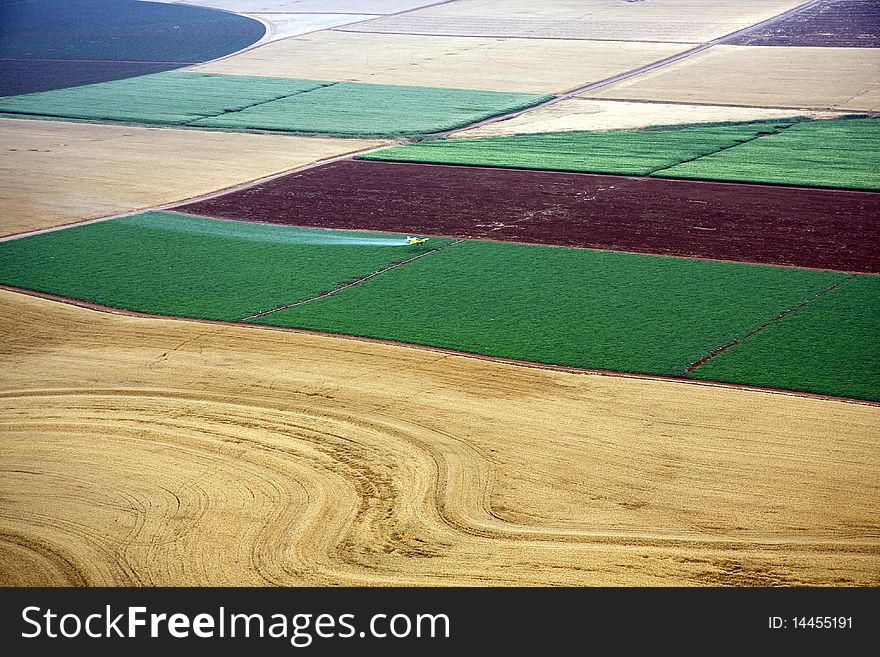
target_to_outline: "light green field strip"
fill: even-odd
[[[332,83],[317,81],[241,76],[224,76],[178,72],[175,71],[58,90],[0,98],[0,112],[28,117],[50,117],[165,125],[183,125],[202,118],[238,111],[247,107],[311,90]]]
[[[253,129],[364,136],[405,136],[431,133],[461,127],[498,114],[526,108],[552,98],[546,95],[353,83],[339,83],[312,91],[259,105],[237,112],[192,122],[194,126]]]
[[[404,246],[403,236],[303,229],[186,217],[160,213],[149,213],[138,216],[102,222],[0,243],[0,283],[140,312],[225,320],[234,320],[334,290],[338,285],[424,252],[426,247]]]
[[[880,118],[850,118],[814,121],[796,118],[736,124],[709,124],[601,132],[566,132],[478,138],[439,139],[416,144],[392,147],[358,156],[363,159],[616,174],[853,189],[860,190],[880,190]]]
[[[552,97],[540,94],[518,93],[328,82],[282,78],[166,72],[142,77],[0,99],[0,113],[23,118],[63,118],[105,122],[122,122],[149,125],[182,125],[242,130],[246,129],[353,136],[409,136],[441,131],[464,126],[492,116],[530,107]]]
[[[516,168],[578,172],[642,175],[749,141],[764,133],[777,131],[791,124],[791,119],[730,125],[716,124],[632,131],[546,133],[499,137],[456,139],[438,139],[422,143],[388,148],[362,155],[361,159]]]
[[[880,119],[855,118],[798,123],[777,134],[759,139],[664,170],[654,175],[677,178],[784,184],[790,185],[875,190],[880,190]]]
[[[693,371],[690,376],[701,379],[733,382],[821,393],[880,401],[880,276],[859,276],[844,282],[839,287],[728,349]]]

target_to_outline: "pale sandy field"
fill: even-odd
[[[243,75],[254,75],[373,83],[545,93],[564,92],[645,65],[687,49],[687,45],[650,43],[545,39],[515,39],[395,35],[326,31],[270,43],[224,59],[186,69],[195,72]]]
[[[669,65],[584,94],[584,97],[678,102],[863,111],[880,111],[880,49],[752,46],[715,46],[704,51]]]
[[[16,119],[0,119],[0,142],[4,147],[0,162],[0,235],[7,235],[174,202],[205,194],[346,153],[376,147],[383,142],[367,140],[319,138],[118,126]]]
[[[157,0],[165,3],[195,5],[242,13],[288,12],[293,13],[352,13],[385,14],[422,7],[433,3],[438,0]]]
[[[698,43],[717,38],[772,17],[803,3],[797,0],[744,1],[714,0],[666,0],[647,2],[622,2],[618,0],[551,0],[547,1],[519,0],[500,2],[496,0],[460,0],[351,26],[347,30],[395,33],[600,39],[691,42]]]
[[[731,121],[746,121],[808,115],[817,118],[833,118],[840,115],[832,112],[803,111],[727,106],[696,105],[599,100],[591,100],[575,97],[503,120],[455,133],[455,137],[483,137],[552,132],[595,130],[636,129],[650,126]]]
[[[108,315],[0,290],[0,451],[0,584],[260,585],[265,584],[512,584],[717,585],[880,584],[878,407],[711,386],[546,371],[400,347],[267,330]]]

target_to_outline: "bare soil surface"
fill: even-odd
[[[863,272],[880,273],[880,255],[875,247],[880,239],[880,194],[781,187],[501,169],[342,160],[196,203],[177,206],[179,211],[206,216],[314,227],[378,230],[592,248]]]
[[[771,25],[731,40],[730,44],[743,45],[796,46],[852,47],[880,47],[880,4],[874,0],[823,0],[817,4]]]

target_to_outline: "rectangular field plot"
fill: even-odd
[[[860,276],[844,282],[836,289],[812,301],[806,306],[769,325],[762,331],[731,347],[693,371],[690,376],[697,378],[775,387],[880,401],[880,277]]]
[[[545,244],[880,273],[880,194],[842,191],[575,174],[496,168],[444,166],[355,160],[334,162],[267,181],[255,186],[178,207],[182,211],[200,215],[314,227],[379,230]]]
[[[0,138],[4,151],[1,166],[4,188],[0,196],[0,235],[12,234],[177,202],[343,154],[382,145],[381,141],[200,130],[176,130],[76,122],[0,119]]]
[[[425,246],[406,247],[402,236],[333,232],[212,220],[149,212],[138,216],[102,222],[0,243],[0,283],[130,310],[152,313],[225,320],[233,320],[322,294],[344,283],[425,251]]]
[[[252,320],[257,323],[303,328],[394,340],[543,363],[623,371],[680,375],[692,363],[847,276],[825,272],[533,246],[464,241],[331,297]]]
[[[459,0],[365,23],[350,29],[369,32],[508,37],[666,41],[700,42],[719,37],[774,16],[799,4],[798,0],[736,0],[667,0],[663,2],[622,2],[618,0],[592,0],[588,2],[568,0],[505,0]]]
[[[529,107],[548,99],[547,95],[452,89],[325,82],[284,78],[238,76],[167,72],[143,77],[0,99],[0,112],[27,118],[55,117],[96,121],[126,122],[150,125],[182,125],[234,129],[252,129],[304,133],[321,133],[347,136],[408,135],[435,132],[462,126],[491,116]]]
[[[739,45],[853,47],[880,47],[880,4],[875,0],[823,0],[805,10],[764,28],[742,35],[728,43]]]
[[[303,36],[274,42],[219,60],[187,69],[196,72],[236,75],[259,75],[397,85],[406,85],[534,93],[557,93],[577,88],[656,61],[683,51],[692,46],[683,44],[572,40],[425,36],[400,34],[388,35],[327,30]]]
[[[454,89],[348,83],[337,83],[313,91],[265,103],[239,111],[192,122],[192,126],[319,133],[339,135],[382,136],[415,135],[436,132],[463,126],[498,114],[525,108],[547,100],[551,96]]]
[[[440,139],[422,143],[393,147],[362,155],[361,159],[434,163],[633,175],[644,175],[754,139],[759,135],[776,131],[790,124],[790,120],[782,119],[778,121],[748,123],[736,125],[708,125],[632,131],[550,133],[466,139]]]
[[[328,82],[258,77],[203,75],[173,71],[97,84],[30,94],[0,99],[0,112],[21,115],[71,118],[98,121],[118,121],[163,125],[183,125],[204,117],[238,111],[246,107],[318,88]]]
[[[799,118],[728,125],[724,124],[662,127],[628,131],[543,133],[493,137],[442,139],[384,149],[362,155],[360,159],[519,168],[728,181],[853,189],[880,190],[880,119],[854,118],[810,121]]]
[[[794,125],[776,134],[759,139],[664,170],[658,174],[665,177],[773,183],[791,185],[876,190],[880,190],[880,119],[837,119],[839,120],[807,122]]]
[[[880,111],[880,86],[876,85],[877,71],[880,66],[880,48],[785,47],[717,45],[677,62],[608,86],[584,93],[580,97],[626,100],[636,100],[830,110],[867,111]]]

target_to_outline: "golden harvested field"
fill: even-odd
[[[727,0],[676,0],[660,2],[622,2],[618,0],[593,0],[586,2],[575,0],[517,0],[501,2],[490,0],[460,0],[350,26],[344,30],[424,34],[518,36],[539,37],[546,36],[575,38],[691,42],[704,42],[757,23],[802,4],[801,0],[754,0],[731,2]]]
[[[546,371],[400,347],[259,329],[109,315],[0,290],[1,403],[0,424],[0,584],[427,584],[574,584],[655,585],[880,584],[880,526],[877,516],[880,457],[876,448],[878,407],[721,387]]]
[[[669,65],[596,90],[584,93],[581,97],[672,102],[867,111],[880,111],[880,86],[877,81],[880,68],[880,49],[862,48],[744,46],[715,46]]]
[[[326,31],[268,44],[224,59],[186,69],[195,72],[244,75],[254,75],[399,85],[464,88],[519,92],[555,93],[573,89],[655,61],[687,49],[688,45],[674,44],[546,39],[519,39],[394,35]]]
[[[119,126],[0,118],[0,139],[4,152],[0,172],[4,183],[0,192],[0,235],[7,235],[174,202],[201,195],[346,153],[380,146],[383,142],[372,140],[336,139]]]
[[[720,106],[593,100],[572,98],[521,114],[513,118],[456,133],[455,137],[481,137],[568,131],[629,129],[643,128],[650,126],[705,122],[744,121],[788,117],[805,114],[819,118],[831,118],[837,114],[829,112],[801,112],[790,110]]]

